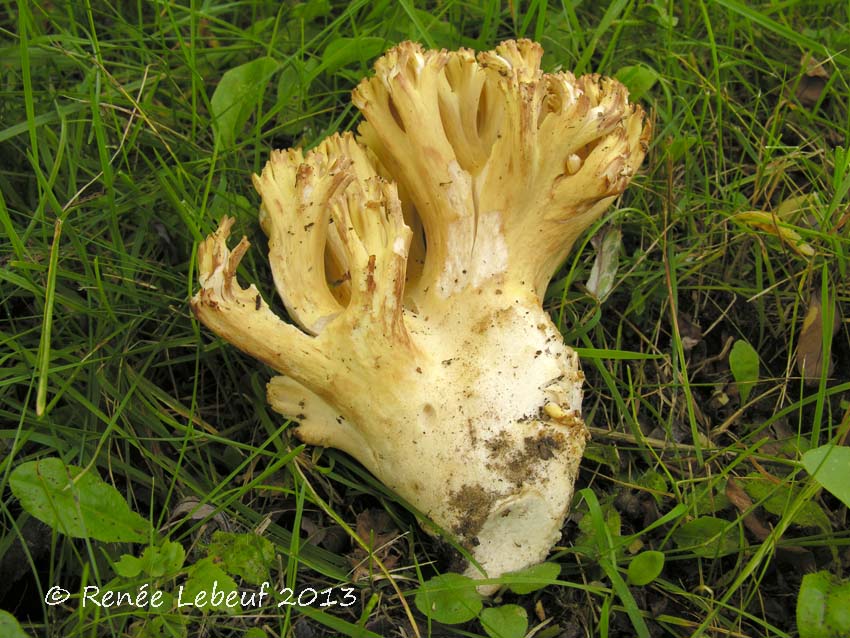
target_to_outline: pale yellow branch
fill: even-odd
[[[201,288],[190,302],[196,317],[213,332],[224,336],[242,351],[262,361],[274,369],[313,387],[324,382],[329,361],[315,345],[314,340],[295,327],[284,322],[273,313],[253,284],[246,289],[241,288],[236,279],[237,266],[250,244],[244,237],[231,253],[226,243],[235,220],[224,216],[217,230],[203,241],[198,250],[199,278]]]

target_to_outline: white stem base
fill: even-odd
[[[354,378],[343,372],[317,394],[282,376],[269,383],[269,401],[276,410],[302,423],[295,433],[308,444],[338,447],[358,459],[381,481],[466,547],[481,570],[472,564],[466,572],[473,577],[495,577],[542,561],[558,538],[572,498],[574,484],[588,433],[580,416],[582,376],[576,355],[566,344],[533,294],[493,283],[454,294],[447,306],[427,315],[404,315],[410,334],[410,347],[378,347],[357,343],[358,333],[349,326],[329,324],[322,336],[322,347],[348,354]],[[370,352],[373,361],[357,361],[360,352]]]

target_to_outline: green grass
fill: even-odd
[[[598,9],[591,3],[453,1],[355,2],[21,2],[0,9],[0,485],[0,608],[12,612],[31,636],[210,635],[232,636],[485,635],[479,623],[440,627],[417,611],[412,598],[419,583],[448,568],[449,547],[423,533],[411,515],[359,465],[335,450],[303,449],[263,399],[268,370],[200,327],[191,314],[197,243],[225,213],[237,216],[237,229],[263,248],[249,174],[261,170],[270,149],[313,145],[328,133],[357,125],[348,94],[381,50],[407,38],[435,47],[485,49],[510,36],[536,38],[545,48],[544,68],[615,74],[625,66],[644,65],[658,76],[644,98],[656,131],[644,167],[626,194],[595,228],[622,231],[619,269],[611,293],[600,303],[584,288],[595,254],[587,234],[552,283],[545,303],[570,343],[580,349],[587,378],[584,413],[594,435],[578,484],[597,496],[577,503],[551,560],[561,566],[557,582],[528,594],[503,593],[497,602],[521,605],[541,636],[634,636],[647,629],[657,636],[798,636],[794,611],[802,573],[823,569],[848,576],[848,509],[799,469],[800,454],[828,441],[846,441],[850,425],[850,207],[850,35],[847,3],[641,2],[618,0]],[[277,588],[354,586],[358,604],[323,612],[318,606],[161,618],[142,609],[81,607],[79,597],[52,608],[42,602],[51,585],[79,593],[85,584],[109,584],[115,560],[142,547],[57,535],[22,509],[8,487],[12,469],[48,456],[98,471],[158,532],[185,547],[188,565],[201,559],[215,531],[258,531],[274,545],[269,578]],[[232,136],[213,127],[214,90],[227,71],[263,57],[260,86],[232,119],[239,130]],[[728,353],[735,341],[747,341],[759,356],[759,379],[744,402],[730,366]],[[784,219],[813,249],[805,256],[777,238],[777,227],[744,222],[743,211],[788,212]],[[648,585],[625,587],[631,557],[647,548],[664,553],[664,569]],[[832,350],[809,384],[801,382],[796,356],[804,339]],[[261,248],[248,252],[240,275],[271,297],[270,274]],[[811,101],[797,98],[808,52],[829,72]],[[814,295],[837,319],[838,331],[801,332]],[[710,516],[721,523],[721,541],[707,547],[685,542],[710,536],[691,525]],[[187,573],[176,567],[159,586],[172,592]],[[373,521],[385,510],[384,535]]]

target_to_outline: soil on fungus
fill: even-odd
[[[483,525],[491,510],[495,495],[480,485],[465,485],[459,490],[452,492],[449,496],[457,510],[463,512],[461,520],[453,530],[455,534],[465,537],[473,537]]]

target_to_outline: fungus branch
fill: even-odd
[[[362,82],[354,92],[354,102],[367,118],[359,130],[363,139],[402,186],[423,223],[428,249],[424,272],[415,292],[419,298],[435,293],[444,296],[505,268],[515,283],[532,288],[539,298],[578,235],[623,191],[642,160],[649,134],[640,107],[628,103],[626,88],[614,80],[589,75],[576,79],[571,73],[544,74],[539,67],[543,51],[537,43],[508,41],[476,58],[471,51],[427,51],[408,43],[389,52],[376,66],[376,77]],[[507,266],[492,257],[503,252],[510,256]]]

